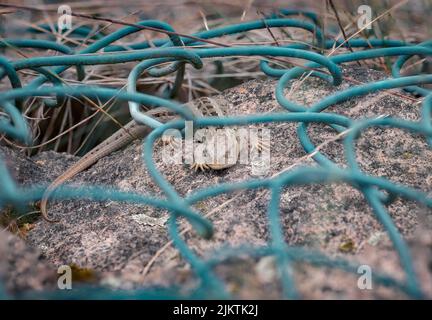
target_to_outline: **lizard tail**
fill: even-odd
[[[46,221],[51,223],[55,223],[59,221],[58,219],[54,219],[49,217],[48,215],[47,208],[48,199],[50,195],[55,189],[58,185],[58,182],[57,184],[55,180],[45,191],[41,199],[40,206],[40,210],[42,218]]]
[[[47,206],[48,199],[55,189],[69,179],[75,176],[76,174],[89,167],[101,158],[120,148],[131,141],[144,136],[151,130],[149,127],[137,125],[133,120],[123,128],[126,129],[128,134],[124,135],[121,130],[117,131],[113,136],[93,149],[85,156],[77,162],[64,173],[54,180],[47,188],[42,196],[40,204],[40,211],[44,220],[51,223],[60,221],[48,217]],[[157,115],[160,120],[164,121],[173,117],[161,117],[161,114],[165,114],[170,112],[169,108],[159,107],[145,112],[149,115],[155,116]],[[106,142],[114,138],[114,144],[111,142]]]

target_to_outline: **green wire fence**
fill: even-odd
[[[162,190],[165,197],[157,198],[94,186],[82,188],[60,187],[52,197],[58,199],[84,198],[96,201],[113,200],[147,205],[168,210],[170,214],[167,227],[171,239],[183,258],[190,264],[195,275],[200,281],[197,287],[185,293],[182,288],[174,287],[168,289],[146,288],[131,291],[111,290],[101,287],[81,287],[68,292],[47,292],[41,293],[25,292],[11,297],[0,287],[0,298],[107,298],[114,299],[233,298],[227,290],[224,283],[213,271],[217,265],[240,254],[252,257],[275,256],[284,298],[299,298],[293,273],[293,264],[299,262],[356,273],[358,265],[339,258],[335,259],[313,250],[288,245],[284,239],[279,208],[281,192],[285,186],[339,182],[351,185],[362,193],[377,219],[385,229],[398,254],[405,276],[402,282],[386,274],[374,273],[374,282],[396,288],[413,298],[423,298],[423,293],[416,275],[408,246],[392,220],[386,207],[398,197],[413,200],[431,209],[432,198],[419,190],[362,172],[356,160],[355,139],[369,127],[388,127],[402,129],[424,137],[432,147],[432,93],[420,85],[432,84],[432,75],[400,77],[400,70],[411,56],[432,56],[432,41],[415,44],[389,39],[352,39],[346,42],[325,39],[317,16],[311,12],[282,9],[279,13],[260,20],[226,26],[193,34],[193,38],[183,37],[170,33],[168,38],[153,41],[154,48],[147,42],[132,44],[126,48],[112,43],[128,35],[141,31],[138,27],[126,26],[108,35],[93,36],[94,42],[83,50],[75,51],[75,47],[56,43],[54,39],[0,39],[0,48],[16,47],[49,49],[59,51],[57,56],[35,57],[11,61],[0,56],[0,77],[10,80],[12,89],[0,93],[0,105],[7,117],[0,117],[0,133],[29,145],[32,140],[27,123],[21,113],[21,108],[26,99],[38,96],[54,96],[56,100],[46,99],[47,106],[57,107],[67,98],[84,96],[105,101],[114,97],[129,103],[131,116],[138,122],[155,128],[144,141],[143,160],[154,180]],[[186,120],[192,120],[194,127],[221,126],[241,126],[261,123],[294,122],[298,124],[297,136],[307,154],[317,148],[308,136],[307,128],[310,123],[322,123],[333,128],[338,133],[350,129],[343,140],[347,168],[342,168],[318,151],[312,156],[319,166],[294,169],[271,178],[255,179],[234,183],[224,183],[197,190],[183,198],[157,169],[152,157],[154,141],[168,129],[184,129]],[[185,63],[199,70],[209,58],[222,58],[231,56],[254,56],[259,59],[262,72],[270,77],[279,78],[275,91],[278,103],[288,112],[217,118],[195,117],[178,103],[168,98],[145,94],[136,91],[137,78],[146,70],[151,76],[161,76],[177,72],[177,85],[182,82]],[[186,243],[179,233],[178,219],[182,217],[187,219],[199,235],[209,240],[213,233],[212,223],[191,207],[194,203],[220,194],[257,188],[269,189],[271,196],[267,211],[270,239],[266,246],[225,247],[215,251],[208,260],[201,259]],[[388,56],[397,57],[392,67],[392,79],[368,83],[337,92],[308,107],[296,104],[286,98],[283,92],[291,81],[306,73],[319,77],[336,86],[343,82],[340,64],[349,62]],[[416,122],[390,117],[355,120],[339,114],[324,112],[332,105],[376,91],[400,88],[424,97],[420,121]],[[201,48],[203,43],[195,39],[208,39],[271,27],[298,28],[311,32],[310,44],[293,44],[275,47],[258,45]],[[138,62],[129,74],[127,92],[98,86],[65,86],[57,77],[70,67],[76,67],[78,79],[84,79],[87,65],[122,63],[132,61]],[[25,187],[16,184],[8,172],[4,160],[0,158],[0,209],[10,206],[21,208],[24,204],[40,200],[46,186],[40,185]],[[162,124],[140,112],[140,104],[152,107],[163,106],[180,115],[181,119]],[[271,66],[265,57],[293,57],[309,61],[305,66],[288,69],[277,69]],[[330,56],[323,55],[324,50],[335,46],[360,48],[364,50]],[[23,69],[32,69],[40,75],[24,87],[17,72]],[[175,32],[168,23],[148,19],[137,24]],[[74,36],[89,37],[92,28],[82,27],[74,30]],[[287,17],[300,15],[307,21]],[[157,67],[163,63],[170,63],[168,67]]]

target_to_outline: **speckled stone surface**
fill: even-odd
[[[190,268],[172,247],[168,247],[157,258],[147,274],[146,264],[169,240],[164,223],[168,213],[147,206],[110,202],[100,203],[80,200],[75,201],[49,202],[49,214],[59,219],[58,223],[37,222],[27,239],[29,245],[38,248],[52,265],[73,264],[103,273],[102,282],[124,288],[153,284],[169,285],[175,283],[189,285],[193,282]],[[386,272],[398,278],[403,276],[395,253],[383,229],[375,218],[360,192],[345,184],[287,187],[283,192],[280,209],[284,233],[288,244],[320,250],[331,256],[338,256],[369,265],[375,270]],[[428,148],[424,139],[396,129],[380,129],[372,128],[363,133],[356,144],[359,165],[365,172],[416,188],[432,195],[432,151]],[[208,214],[215,227],[215,236],[210,240],[202,240],[192,232],[187,232],[184,236],[189,246],[205,258],[214,250],[225,245],[263,245],[269,240],[267,214],[269,191],[259,189],[217,196],[196,204],[195,208],[204,214]],[[141,158],[141,144],[137,142],[105,158],[70,181],[75,185],[90,184],[105,185],[143,194],[162,194],[148,173]],[[397,199],[388,209],[396,225],[412,247],[415,263],[425,292],[432,298],[431,259],[432,254],[431,223],[431,211],[413,202]],[[373,290],[358,290],[357,277],[341,272],[298,264],[295,269],[298,290],[304,298],[404,298],[403,294],[397,291],[378,287]],[[216,272],[226,283],[229,290],[239,298],[280,298],[280,290],[272,260],[268,258],[258,259],[245,258],[240,261],[225,263],[216,268]],[[239,164],[224,171],[194,172],[186,165],[168,165],[162,161],[160,147],[155,147],[154,158],[158,168],[181,195],[187,195],[199,189],[223,182],[241,181],[253,177],[250,164]],[[420,105],[411,97],[403,97],[401,91],[396,90],[396,95],[381,92],[354,99],[327,109],[353,118],[372,117],[386,114],[414,120],[419,118]],[[282,110],[274,99],[275,80],[256,80],[228,90],[214,98],[229,101],[229,114],[250,114]],[[296,124],[292,123],[266,124],[271,131],[271,163],[267,178],[290,166],[316,165],[313,160],[304,158],[305,154],[296,136]],[[292,100],[309,105],[336,91],[356,85],[347,78],[340,87],[333,87],[320,80],[310,78],[294,90],[286,89]],[[34,177],[27,177],[29,183],[44,179],[49,182],[74,161],[72,157],[46,151],[32,159],[35,173]],[[344,76],[364,83],[384,78],[383,73],[363,68],[344,69]],[[320,125],[311,125],[309,129],[311,139],[317,145],[336,136],[333,131]],[[321,152],[344,167],[343,150],[340,140],[325,145]]]

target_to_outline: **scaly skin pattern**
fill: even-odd
[[[236,128],[226,128],[218,129],[211,127],[213,128],[207,128],[208,132],[207,135],[211,139],[206,139],[206,141],[202,142],[209,151],[217,154],[212,158],[215,162],[196,161],[192,164],[191,168],[195,170],[195,171],[200,170],[202,171],[210,169],[215,170],[221,170],[229,168],[235,165],[237,161],[240,152],[239,145],[236,134],[237,134]],[[226,115],[226,104],[223,100],[219,103],[213,99],[205,97],[197,100],[190,106],[193,113],[202,116],[207,116],[222,117]],[[224,151],[221,155],[221,150]]]
[[[55,189],[79,173],[90,167],[100,159],[125,146],[137,139],[141,139],[147,135],[151,130],[151,128],[137,123],[133,120],[126,125],[93,149],[69,168],[61,175],[54,180],[47,188],[44,193],[41,200],[40,209],[42,216],[46,221],[53,222],[57,221],[48,217],[47,210],[47,203],[49,197]],[[219,105],[216,101],[210,98],[204,97],[195,100],[185,105],[197,116],[214,116],[218,117],[226,115],[223,109],[223,105]],[[215,163],[195,163],[191,166],[196,170],[199,169],[203,170],[207,169],[220,170],[228,168],[236,163],[226,163],[224,155],[218,157]],[[157,108],[147,112],[148,115],[156,117],[167,113],[167,108]],[[228,134],[228,139],[236,139],[235,134],[235,129],[222,130]],[[235,143],[235,151],[236,160],[239,152],[237,140]],[[212,132],[216,133],[216,128],[209,128]],[[165,120],[174,118],[172,117],[165,117]],[[232,151],[227,150],[225,154]]]
[[[209,167],[214,170],[221,170],[229,168],[235,165],[239,156],[240,151],[239,142],[237,138],[237,131],[232,128],[228,128],[222,130],[223,139],[216,142],[216,150],[221,150],[218,147],[218,142],[222,141],[225,145],[225,152],[221,155],[217,155],[216,162],[209,164]],[[221,139],[221,136],[219,132],[218,138]]]
[[[236,127],[220,128],[209,127],[211,128],[206,128],[207,132],[203,140],[198,142],[204,149],[207,154],[210,155],[211,162],[207,159],[194,159],[194,163],[190,167],[196,171],[199,170],[203,171],[208,170],[221,170],[229,168],[235,165],[239,158],[240,154],[245,148],[249,148],[249,143],[240,143],[240,138]],[[191,110],[195,115],[210,117],[224,117],[227,112],[227,100],[219,100],[219,102],[211,98],[204,97],[194,101],[190,106]],[[252,145],[260,152],[270,149],[268,142],[258,140]]]

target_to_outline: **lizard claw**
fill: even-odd
[[[210,168],[210,166],[205,163],[193,163],[190,167],[196,171],[198,171],[198,169],[202,171],[202,172],[206,170],[209,170]]]

